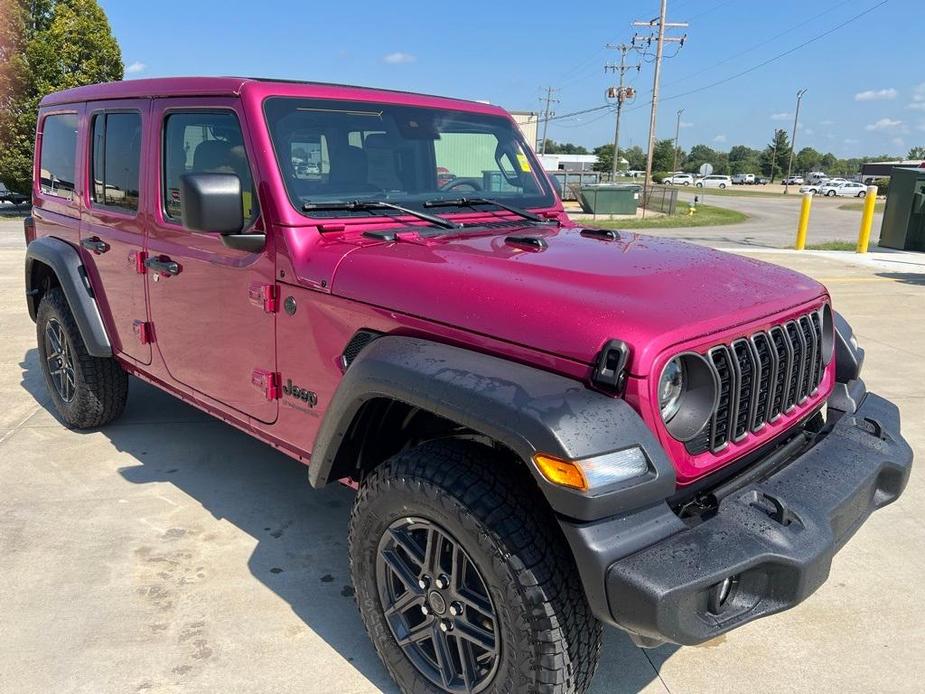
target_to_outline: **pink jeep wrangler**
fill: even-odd
[[[603,623],[620,627],[640,645],[696,644],[802,601],[825,581],[833,555],[873,511],[901,495],[913,462],[895,406],[865,389],[860,374],[864,353],[821,284],[782,268],[667,239],[579,226],[569,220],[540,165],[509,115],[495,106],[423,95],[333,85],[236,78],[145,79],[78,88],[47,96],[41,103],[35,152],[32,217],[27,220],[26,292],[49,393],[64,423],[79,428],[104,426],[123,412],[129,374],[156,385],[305,463],[315,488],[338,480],[358,489],[348,532],[357,606],[383,663],[404,691],[585,691],[596,669]]]

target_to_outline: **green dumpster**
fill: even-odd
[[[584,212],[599,215],[635,215],[639,202],[641,186],[629,184],[594,184],[596,185],[581,185],[579,201]]]
[[[891,172],[879,243],[880,246],[905,250],[925,251],[925,168],[893,168]]]

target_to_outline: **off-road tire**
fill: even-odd
[[[368,633],[384,665],[405,693],[443,691],[420,673],[398,645],[387,622],[377,586],[376,563],[380,540],[391,524],[404,518],[423,518],[439,525],[452,535],[480,573],[496,611],[501,648],[496,671],[481,691],[500,692],[582,693],[588,688],[596,669],[601,647],[602,626],[592,615],[563,535],[529,474],[512,461],[481,444],[462,440],[446,440],[423,443],[386,461],[361,483],[351,514],[349,533],[350,562],[357,604]]]
[[[36,323],[39,360],[48,392],[60,417],[69,428],[80,429],[101,427],[122,415],[126,403],[128,388],[128,376],[114,358],[102,358],[91,356],[87,350],[65,296],[61,288],[53,287],[46,292],[39,305]],[[48,359],[45,331],[49,321],[56,321],[69,344],[74,373],[74,394],[68,402],[63,399],[52,379]]]

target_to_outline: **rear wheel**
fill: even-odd
[[[446,440],[426,443],[397,455],[378,468],[361,484],[350,520],[350,558],[358,608],[378,654],[403,692],[583,692],[588,688],[597,664],[601,643],[601,626],[590,612],[563,537],[529,476],[518,475],[512,463],[487,447],[467,441]]]
[[[866,191],[860,191],[857,195],[858,198],[865,198],[866,196]]]
[[[725,183],[720,183],[719,186],[719,188],[724,189],[727,187]]]
[[[93,357],[88,353],[62,289],[54,286],[43,296],[37,312],[37,339],[40,362],[48,391],[59,415],[69,427],[78,429],[99,427],[117,418],[123,411],[127,397],[127,375],[115,359]]]

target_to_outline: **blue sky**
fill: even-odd
[[[658,0],[586,0],[582,3],[506,0],[463,4],[412,0],[373,3],[276,0],[247,4],[216,0],[137,2],[102,0],[127,65],[127,78],[178,75],[253,75],[361,84],[488,100],[512,110],[540,110],[541,85],[559,87],[557,112],[564,114],[604,104],[604,90],[615,78],[603,74],[602,63],[619,58],[603,44],[631,40],[633,19],[648,20],[658,14]],[[764,147],[776,126],[791,130],[796,90],[806,87],[796,147],[810,146],[842,156],[905,153],[912,145],[925,145],[925,72],[917,37],[925,23],[925,3],[921,0],[837,0],[795,1],[669,0],[669,20],[690,22],[687,42],[677,55],[664,63],[658,137],[673,137],[677,110],[683,107],[681,147],[703,142],[724,150],[735,144]],[[549,123],[550,138],[593,146],[612,140],[613,118],[606,111]],[[639,91],[637,103],[625,109],[620,145],[644,144],[648,125],[648,97],[652,84],[652,64],[646,62],[640,72],[627,77]],[[874,11],[776,61],[718,86],[708,87],[826,33],[870,7]]]

